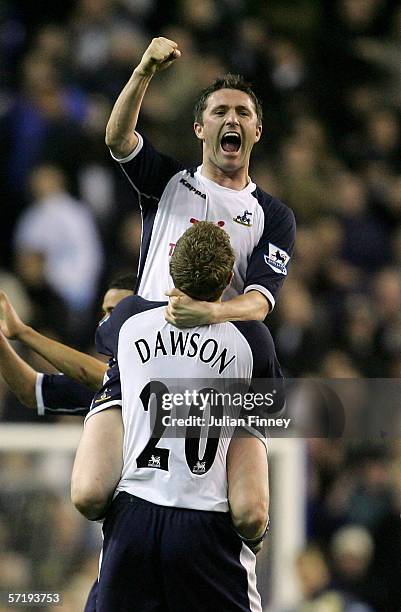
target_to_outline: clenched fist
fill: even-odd
[[[171,65],[177,58],[181,57],[181,52],[179,51],[177,43],[161,36],[153,39],[143,55],[137,70],[144,75],[153,75]]]

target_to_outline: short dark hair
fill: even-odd
[[[203,113],[207,105],[208,97],[213,93],[221,89],[235,89],[245,92],[251,99],[255,107],[255,109],[259,123],[262,123],[263,116],[262,105],[249,83],[240,75],[228,73],[217,79],[200,93],[195,103],[194,110],[194,122],[202,124],[203,120]]]
[[[121,274],[116,276],[108,283],[107,290],[115,289],[122,290],[129,290],[133,291],[136,285],[137,279],[136,275],[132,273],[128,274]]]
[[[178,241],[170,261],[170,272],[176,287],[193,298],[211,302],[216,300],[221,296],[229,281],[229,277],[234,265],[235,258],[228,234],[214,223],[206,221],[201,221],[196,223],[185,232]]]

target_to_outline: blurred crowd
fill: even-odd
[[[99,523],[90,523],[79,514],[72,505],[69,498],[69,477],[72,467],[73,453],[61,452],[0,453],[0,590],[2,594],[0,605],[1,612],[11,609],[6,604],[6,593],[37,592],[59,593],[64,606],[38,606],[34,609],[58,612],[76,612],[83,610],[87,595],[97,574],[99,553],[101,546],[101,527]],[[16,606],[15,610],[23,610],[24,606]]]
[[[296,560],[296,567],[304,602],[296,608],[296,612],[401,612],[401,446],[400,439],[385,443],[376,441],[364,442],[353,440],[345,444],[343,440],[329,442],[321,438],[307,441],[308,460],[307,503],[306,507],[307,527],[306,547],[299,554]]]
[[[290,273],[269,321],[279,358],[288,377],[319,376],[330,378],[401,377],[401,2],[393,0],[193,0],[65,0],[61,3],[3,0],[0,13],[0,51],[1,55],[0,118],[2,181],[0,185],[0,287],[6,290],[24,320],[43,332],[86,351],[92,351],[100,297],[113,275],[137,269],[141,224],[135,194],[111,159],[104,142],[104,131],[112,105],[152,37],[160,34],[177,42],[183,58],[154,79],[145,98],[138,128],[162,151],[188,163],[200,161],[200,150],[192,132],[192,106],[198,91],[224,72],[239,72],[251,81],[264,106],[264,136],[253,152],[251,177],[265,190],[283,199],[295,212],[298,228],[296,250]],[[400,529],[401,483],[396,475],[401,463],[401,446],[394,445],[381,452],[322,441],[310,445],[309,539],[313,543],[297,560],[307,603],[335,583],[352,597],[384,612],[401,610],[399,559],[393,574],[390,551],[400,553]],[[35,420],[31,412],[24,412],[0,385],[0,420]],[[384,595],[380,584],[390,585]]]

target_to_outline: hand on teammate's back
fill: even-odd
[[[181,56],[177,43],[161,36],[153,39],[143,55],[140,63],[138,66],[137,71],[145,75],[152,75],[168,67],[177,59]]]

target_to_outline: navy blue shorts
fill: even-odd
[[[203,511],[161,506],[149,502],[126,493],[120,493],[113,502],[103,525],[104,541],[95,612],[261,612],[260,598],[256,590],[255,556],[233,530],[229,513]]]

